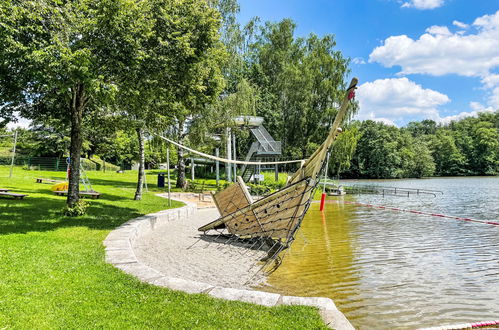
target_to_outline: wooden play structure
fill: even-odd
[[[346,116],[350,105],[355,95],[355,89],[359,80],[353,78],[347,90],[342,104],[331,127],[328,135],[323,143],[306,161],[302,162],[300,168],[289,178],[285,187],[254,202],[243,180],[239,176],[236,183],[232,184],[224,190],[214,195],[214,201],[220,213],[220,218],[199,228],[203,232],[216,231],[221,235],[231,235],[239,239],[258,240],[262,242],[261,248],[265,246],[268,252],[267,263],[274,260],[276,267],[280,264],[279,254],[290,246],[294,239],[295,235],[310,204],[318,181],[318,175],[323,170],[328,152],[337,135],[341,132],[340,125]]]

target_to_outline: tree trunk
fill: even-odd
[[[184,153],[183,149],[179,147],[178,150],[177,176],[176,187],[178,188],[185,189],[187,185],[185,170],[185,166]],[[184,127],[184,122],[183,120],[179,120],[178,133],[178,139],[179,143],[182,143],[182,139]]]
[[[139,144],[139,164],[138,177],[137,186],[135,194],[134,200],[141,200],[144,181],[145,173],[144,169],[145,159],[144,140],[142,127],[138,127],[136,130]]]
[[[82,146],[82,121],[83,113],[86,103],[85,88],[83,84],[78,84],[73,88],[72,95],[72,102],[70,106],[71,120],[71,131],[70,154],[70,168],[68,190],[67,203],[68,207],[73,207],[79,200],[80,163],[80,159]]]

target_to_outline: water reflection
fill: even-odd
[[[319,212],[317,204],[312,205],[295,242],[278,270],[270,276],[264,290],[303,296],[326,296],[332,298],[355,326],[362,329],[411,328],[496,319],[499,315],[499,227],[363,207],[329,200],[324,213]],[[497,220],[499,193],[499,178],[475,178],[471,179],[440,179],[427,181],[444,191],[444,197],[428,199],[403,199],[399,197],[381,199],[375,196],[348,196],[342,197],[350,200],[424,210],[483,219]],[[421,180],[406,180],[394,182],[403,187],[421,185]]]

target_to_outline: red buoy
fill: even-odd
[[[320,207],[320,211],[323,211],[325,202],[326,194],[327,193],[322,193]]]

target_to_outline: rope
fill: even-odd
[[[206,158],[230,164],[249,165],[268,165],[283,164],[300,163],[305,161],[304,159],[298,160],[285,161],[263,162],[255,162],[232,160],[222,158],[204,153],[188,147],[181,144],[175,141],[160,135],[154,134],[159,137],[173,144],[178,147],[203,157]]]
[[[492,321],[486,321],[470,323],[452,325],[448,326],[443,326],[427,328],[422,328],[418,330],[431,330],[452,329],[463,329],[478,328],[482,327],[499,325],[499,320],[494,320]]]
[[[480,220],[469,218],[459,217],[440,214],[434,213],[430,213],[419,211],[402,209],[398,208],[381,206],[377,205],[368,204],[357,202],[343,201],[343,203],[356,205],[390,210],[418,214],[452,219],[464,221],[473,222],[492,225],[499,226],[499,222],[488,221],[484,220]]]

